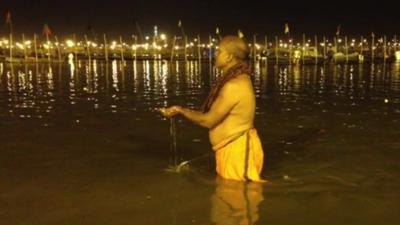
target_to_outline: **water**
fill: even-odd
[[[170,136],[170,121],[161,117],[155,109],[176,104],[194,108],[201,106],[208,93],[211,83],[220,73],[207,63],[155,61],[120,62],[81,61],[77,63],[12,65],[0,63],[0,221],[5,224],[277,224],[395,224],[399,222],[400,155],[399,127],[400,113],[400,64],[291,66],[266,65],[263,61],[254,65],[254,82],[258,105],[255,125],[262,140],[265,153],[264,176],[270,183],[262,185],[216,180],[213,157],[203,157],[190,163],[187,170],[177,173],[169,173],[164,170],[176,162],[170,159],[185,161],[204,155],[211,151],[206,131],[185,120],[175,119],[176,137]],[[171,138],[176,140],[176,150],[171,143]]]

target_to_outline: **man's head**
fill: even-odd
[[[220,42],[216,57],[216,66],[223,69],[224,68],[232,66],[247,59],[249,53],[248,49],[244,40],[236,36],[226,36]]]

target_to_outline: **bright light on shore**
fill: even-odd
[[[162,40],[166,40],[166,35],[162,33],[163,34],[160,34],[161,41]]]
[[[67,40],[66,43],[67,47],[71,47],[75,46],[75,43],[71,40]]]
[[[395,54],[396,61],[400,61],[400,51],[396,51]]]
[[[20,43],[17,42],[16,45],[18,48],[23,49],[24,49],[24,46]]]

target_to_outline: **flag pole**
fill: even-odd
[[[35,33],[34,36],[34,46],[35,58],[35,62],[38,62],[38,58],[37,47],[37,37]]]
[[[383,60],[384,64],[386,63],[387,49],[387,40],[386,35],[384,35],[383,40]]]
[[[107,40],[105,32],[103,35],[104,43],[104,47],[105,61],[108,62],[108,47]]]
[[[318,51],[319,53],[318,48],[318,40],[317,35],[314,36],[315,42],[315,50],[316,48],[315,57],[315,64],[318,64]]]
[[[60,43],[59,43],[57,35],[55,35],[55,40],[57,44],[58,61],[61,62],[62,62],[61,55]]]
[[[88,59],[90,64],[91,59],[90,46],[89,42],[88,41],[87,35],[85,33],[84,38],[86,43],[85,43]]]
[[[10,62],[14,61],[13,60],[13,53],[12,49],[13,43],[13,37],[12,32],[10,32],[9,37],[9,54]]]
[[[43,34],[47,37],[46,38],[48,53],[48,62],[52,61],[51,60],[51,48],[50,50],[51,44],[49,38],[50,33],[51,35],[51,31],[48,25],[46,24],[44,24],[43,30]]]
[[[346,62],[347,64],[349,60],[348,55],[348,40],[346,35],[345,38],[345,50],[346,58]]]
[[[178,27],[181,29],[182,37],[184,40],[184,56],[186,62],[187,59],[187,38],[185,34],[183,26],[181,20],[179,20],[178,23]]]
[[[174,36],[172,45],[171,49],[171,53],[170,60],[172,63],[174,56],[174,52],[176,41],[176,36]]]
[[[198,49],[197,47],[198,55],[198,59],[201,60],[201,46],[200,35],[197,35],[197,45]]]
[[[325,62],[326,56],[326,38],[327,37],[323,36],[323,56]]]
[[[302,64],[304,65],[305,62],[304,57],[306,50],[305,38],[305,34],[303,33],[302,37],[303,41],[302,52]]]
[[[375,36],[373,32],[371,35],[372,39],[371,44],[371,63],[375,62],[374,61],[374,58],[375,54],[373,53],[375,53],[374,49],[375,43]]]
[[[121,47],[120,52],[121,50],[121,58],[123,64],[125,60],[124,59],[124,51],[123,47],[124,49],[122,38],[122,36],[119,36],[120,43]]]
[[[11,12],[9,10],[6,15],[6,24],[10,25],[9,26],[9,58],[11,63],[13,60],[13,53],[12,49],[13,43],[13,29],[11,16]]]
[[[141,39],[142,44],[144,41],[143,35],[140,27],[137,21],[135,19],[134,21],[136,28],[137,29]]]
[[[24,53],[24,57],[25,63],[27,60],[27,54],[25,42],[25,36],[26,35],[22,34],[22,41]]]
[[[48,46],[48,60],[50,63],[51,59],[51,55],[50,46],[49,35],[46,34],[46,39]]]
[[[278,36],[275,36],[275,53],[276,65],[278,65],[278,59],[279,61],[278,52],[278,43],[279,45],[278,40]]]
[[[266,59],[266,64],[268,61],[268,38],[266,34],[264,37],[265,45],[265,47],[264,47]]]
[[[256,34],[253,34],[253,62],[257,61],[256,60]]]

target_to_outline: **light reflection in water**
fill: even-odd
[[[42,110],[48,110],[48,104],[52,104],[56,100],[61,104],[83,104],[87,101],[103,101],[93,96],[86,97],[82,100],[82,93],[89,94],[101,93],[108,97],[120,100],[113,102],[107,102],[103,104],[123,104],[120,94],[132,96],[133,103],[137,109],[144,108],[166,106],[173,104],[184,104],[190,107],[198,107],[207,95],[210,87],[208,82],[210,78],[214,80],[221,73],[212,64],[206,63],[199,64],[199,61],[177,61],[173,62],[157,60],[153,61],[129,61],[120,64],[115,60],[108,63],[96,61],[78,61],[82,66],[81,70],[77,69],[74,61],[71,57],[66,65],[54,64],[14,65],[14,75],[9,64],[0,63],[1,74],[0,87],[2,98],[10,103],[9,110],[20,101],[27,106],[41,101],[46,104],[35,106]],[[361,65],[279,65],[269,66],[264,64],[256,63],[254,67],[254,88],[256,92],[257,98],[280,96],[276,101],[293,102],[298,102],[303,100],[317,98],[318,104],[337,102],[337,99],[350,99],[346,104],[361,104],[360,100],[373,100],[398,96],[400,88],[399,76],[400,72],[400,65],[396,63],[386,66],[380,64],[372,65],[367,64]],[[209,70],[216,73],[210,75]],[[59,70],[53,70],[56,65]],[[199,72],[206,71],[205,75]],[[117,107],[116,111],[123,110]],[[65,110],[61,106],[59,110]],[[180,68],[185,68],[183,72]],[[65,102],[66,98],[70,102]]]
[[[112,86],[115,90],[116,91],[118,92],[119,91],[118,84],[118,69],[117,62],[118,61],[114,60],[112,62]]]
[[[143,75],[144,85],[144,90],[147,94],[148,93],[151,87],[151,76],[152,74],[150,72],[150,64],[149,60],[145,60],[144,62],[143,60],[143,69],[144,77]]]
[[[95,93],[97,93],[98,92],[99,80],[98,70],[97,65],[98,67],[97,62],[97,60],[93,60],[93,88],[92,92]]]
[[[132,79],[134,83],[133,88],[134,93],[137,93],[139,85],[138,74],[137,66],[137,62],[135,59],[132,64],[133,64],[133,75],[132,73],[133,78],[134,79]]]

